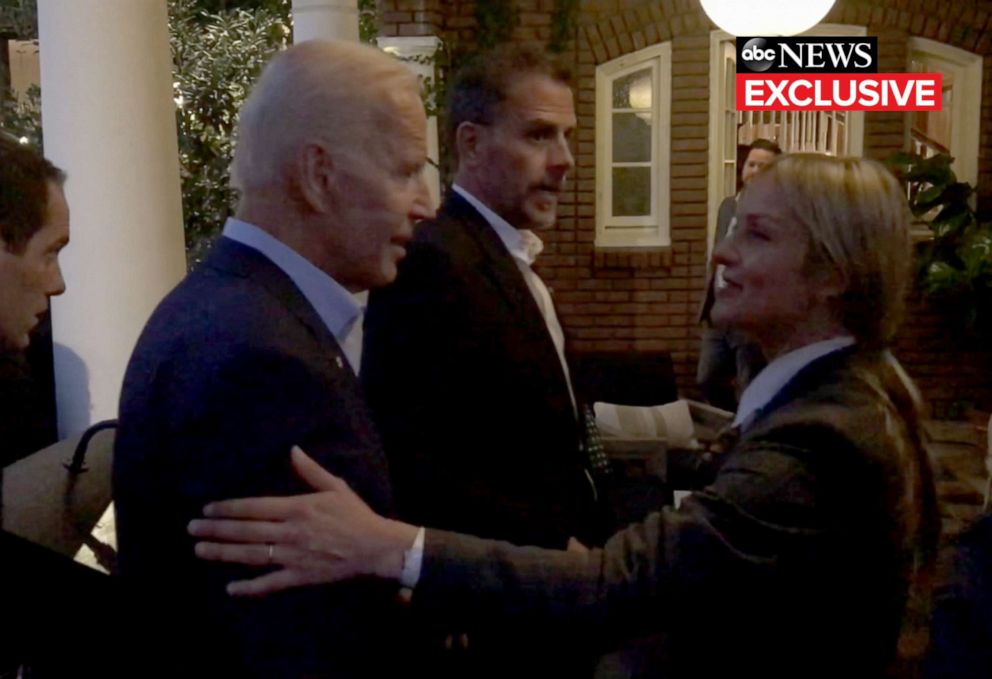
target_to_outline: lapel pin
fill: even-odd
[[[343,369],[343,363],[342,358],[339,356],[335,358],[335,359],[337,366],[339,369]]]

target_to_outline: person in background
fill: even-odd
[[[700,346],[696,380],[708,403],[734,412],[740,394],[765,365],[765,359],[758,345],[740,332],[714,325],[711,316],[716,289],[723,284],[720,267],[710,261],[705,295],[699,314],[699,321],[705,325]],[[740,175],[741,185],[744,186],[760,171],[782,152],[778,145],[768,140],[758,138],[747,149]],[[733,231],[739,194],[724,199],[719,206],[715,239],[715,245],[720,243]]]
[[[985,513],[962,534],[958,542],[950,580],[935,591],[930,644],[925,664],[924,676],[928,679],[977,679],[992,676],[992,514]]]
[[[712,482],[685,498],[678,509],[666,507],[610,537],[603,548],[581,553],[516,546],[378,517],[341,480],[318,468],[298,449],[291,456],[299,474],[320,492],[294,497],[240,499],[210,504],[188,530],[203,541],[195,547],[200,558],[269,567],[262,575],[229,585],[231,594],[256,596],[298,586],[372,575],[413,586],[413,609],[493,624],[540,623],[549,629],[595,631],[602,642],[657,630],[665,632],[669,653],[663,677],[732,676],[795,677],[882,676],[894,655],[907,596],[916,575],[931,565],[939,528],[932,471],[924,445],[917,392],[888,349],[901,319],[910,266],[909,211],[899,184],[880,164],[864,159],[791,154],[780,158],[753,179],[739,198],[737,231],[718,245],[714,260],[725,267],[726,286],[718,290],[712,313],[716,322],[750,333],[770,362],[745,390],[734,421],[740,436],[723,456]]]

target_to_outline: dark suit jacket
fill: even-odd
[[[387,465],[355,378],[332,335],[290,279],[263,255],[236,242],[222,238],[202,266],[188,276],[157,308],[138,341],[124,380],[114,464],[114,480],[120,567],[125,578],[155,603],[148,617],[165,618],[169,627],[157,633],[179,635],[167,658],[189,649],[202,633],[205,646],[216,649],[215,671],[202,659],[185,666],[182,673],[220,671],[225,677],[245,673],[269,677],[325,676],[377,676],[380,643],[390,644],[392,587],[366,582],[323,590],[302,590],[262,599],[234,599],[225,594],[224,583],[258,571],[197,561],[186,527],[208,501],[234,497],[295,494],[309,491],[290,468],[289,449],[297,443],[331,472],[342,476],[374,509],[391,512]]]
[[[603,549],[586,556],[517,547],[428,530],[422,576],[416,590],[414,606],[476,620],[477,624],[507,624],[507,617],[544,621],[548,625],[597,629],[604,639],[662,630],[671,644],[664,676],[879,677],[894,651],[907,592],[912,542],[917,536],[911,493],[928,499],[928,520],[935,520],[932,480],[918,461],[919,446],[883,385],[886,367],[877,357],[845,351],[817,360],[798,375],[725,457],[712,482],[683,501],[679,510],[665,509],[613,536]]]
[[[719,206],[716,231],[714,239],[714,249],[726,237],[729,225],[736,212],[736,196],[729,196],[723,200]],[[707,264],[707,276],[706,289],[698,318],[699,322],[710,323],[710,312],[715,299],[715,276],[716,268],[711,259]]]
[[[71,559],[6,531],[0,531],[0,598],[3,608],[3,618],[0,622],[0,675],[17,677],[12,668],[25,663],[38,677],[134,677],[140,660],[130,654],[131,627],[120,613],[121,594],[115,579],[75,562]],[[109,644],[113,646],[113,652],[105,652]]]
[[[950,577],[935,593],[935,603],[931,626],[931,635],[924,675],[928,679],[978,679],[992,676],[992,514],[984,514],[959,537],[956,547]]]
[[[394,284],[371,294],[364,327],[363,384],[387,451],[400,516],[410,521],[523,544],[563,548],[571,535],[590,542],[597,538],[599,518],[580,449],[580,434],[561,364],[542,315],[516,263],[489,224],[462,198],[452,191],[436,219],[419,226]]]

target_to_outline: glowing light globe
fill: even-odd
[[[721,29],[735,36],[787,36],[799,34],[814,26],[822,20],[834,4],[835,0],[700,0],[702,7],[711,20]]]

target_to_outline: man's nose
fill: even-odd
[[[57,296],[62,294],[65,292],[66,288],[65,282],[62,274],[60,266],[56,264],[52,279],[48,288],[47,293],[50,296]]]
[[[566,173],[574,167],[574,158],[569,145],[569,140],[564,137],[559,137],[550,152],[549,159],[549,165],[555,169]]]
[[[413,221],[418,221],[426,219],[432,219],[435,215],[435,210],[434,201],[432,197],[425,177],[422,175],[419,182],[417,196],[414,202],[412,213]]]
[[[720,240],[714,249],[712,257],[714,264],[727,266],[736,263],[737,259],[737,253],[734,244],[735,232]]]

